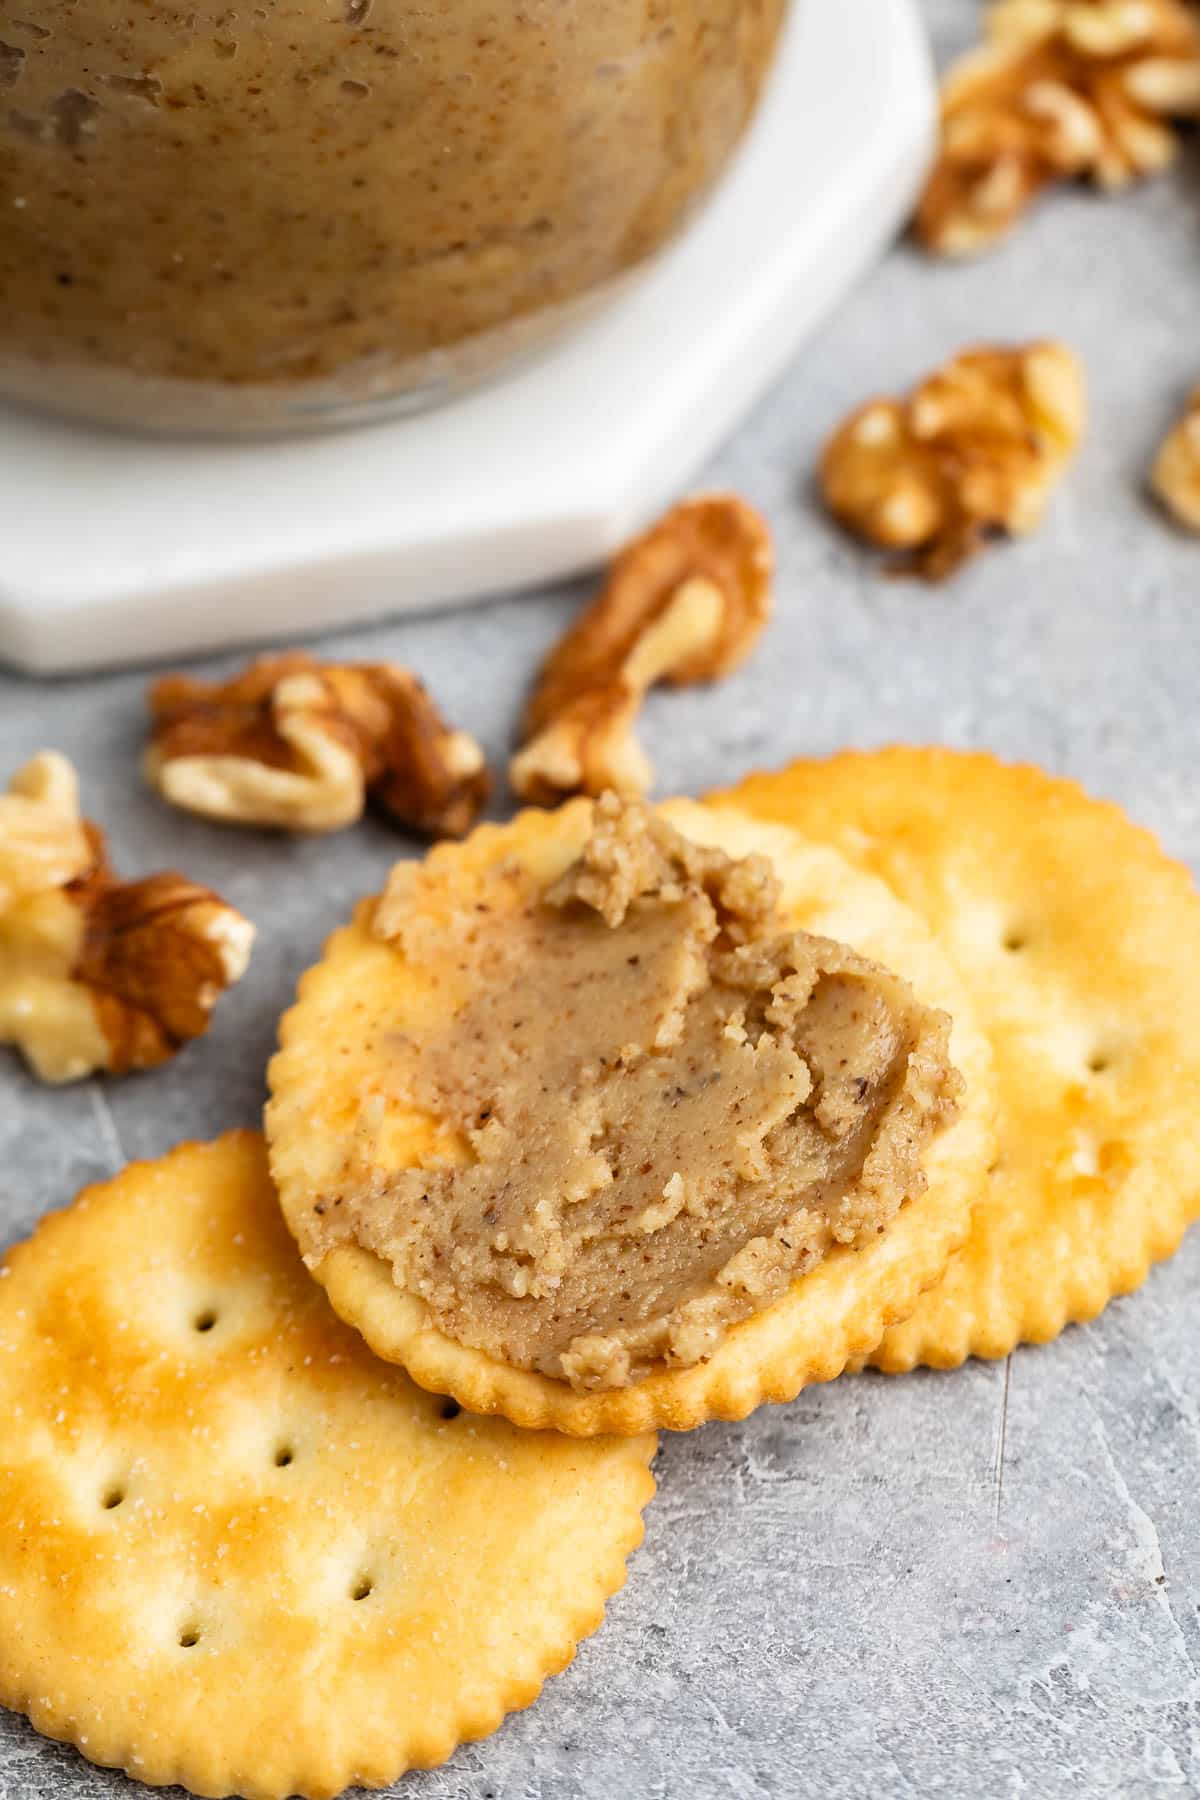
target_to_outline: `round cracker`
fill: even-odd
[[[887,1371],[956,1366],[969,1356],[1003,1357],[1021,1341],[1043,1342],[1099,1313],[1110,1297],[1137,1288],[1154,1262],[1171,1254],[1200,1210],[1200,1144],[1195,1131],[1196,1096],[1200,1091],[1200,904],[1190,874],[1115,805],[1095,801],[1074,783],[977,753],[899,747],[798,763],[778,774],[752,776],[723,799],[812,835],[879,877],[926,919],[960,971],[977,1019],[992,1041],[999,1099],[999,1160],[976,1214],[969,1243],[906,1324],[889,1332],[870,1361]]]
[[[307,1277],[280,1218],[260,1137],[247,1131],[131,1168],[49,1219],[7,1258],[0,1283],[0,1400],[6,1424],[0,1483],[0,1697],[46,1733],[152,1784],[181,1783],[199,1795],[332,1796],[350,1784],[387,1785],[410,1766],[431,1766],[535,1698],[546,1675],[563,1667],[623,1580],[625,1559],[641,1538],[641,1509],[652,1493],[653,1439],[580,1442],[458,1414],[374,1358]]]
[[[873,1350],[888,1324],[906,1317],[967,1235],[970,1211],[992,1156],[994,1101],[987,1044],[972,1023],[960,983],[924,925],[877,879],[863,874],[830,850],[732,812],[679,801],[662,809],[676,829],[738,857],[759,850],[774,863],[791,923],[844,941],[906,977],[922,1000],[953,1016],[952,1057],[967,1080],[967,1096],[955,1120],[935,1140],[925,1161],[929,1187],[873,1242],[859,1251],[838,1247],[772,1306],[734,1325],[705,1364],[657,1371],[628,1388],[584,1394],[540,1373],[514,1368],[446,1336],[433,1324],[424,1302],[398,1288],[386,1261],[355,1245],[339,1244],[312,1268],[341,1316],[359,1328],[378,1355],[404,1365],[416,1381],[479,1412],[501,1413],[520,1426],[584,1435],[692,1428],[711,1418],[741,1419],[763,1401],[790,1401],[805,1384],[835,1378],[850,1359]],[[396,945],[372,936],[367,902],[350,925],[332,936],[322,960],[301,982],[297,1003],[281,1023],[281,1048],[271,1064],[267,1127],[273,1169],[285,1216],[303,1244],[308,1210],[335,1186],[348,1159],[372,1168],[410,1166],[432,1145],[429,1123],[399,1111],[364,1046],[398,1028],[411,1038],[437,1023],[445,995],[408,963]],[[553,813],[529,811],[506,827],[483,826],[462,844],[438,846],[431,854],[465,896],[501,860],[518,858],[548,885],[577,857],[591,829],[591,803],[579,800]]]

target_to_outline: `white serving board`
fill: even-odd
[[[0,409],[0,658],[39,673],[102,666],[306,633],[360,619],[480,597],[576,572],[599,561],[677,493],[901,223],[911,204],[932,144],[935,88],[915,0],[797,0],[763,108],[731,170],[688,232],[606,312],[522,371],[429,414],[325,436],[242,443],[149,440]]]

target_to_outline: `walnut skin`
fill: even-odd
[[[927,248],[944,255],[965,256],[983,250],[1005,235],[1040,189],[1057,180],[1085,178],[1113,190],[1165,167],[1177,153],[1177,136],[1171,121],[1200,115],[1200,19],[1186,0],[996,0],[985,17],[986,42],[953,65],[943,82],[941,151],[918,209],[915,231]]]
[[[20,771],[0,801],[0,1041],[15,1044],[40,1079],[62,1083],[101,1070],[118,1074],[159,1064],[207,1028],[216,999],[246,970],[255,928],[209,890],[169,871],[124,884],[113,874],[99,831],[79,818],[76,776],[66,759],[45,752]],[[56,856],[44,853],[52,839],[58,844]]]
[[[734,670],[753,649],[770,613],[773,553],[767,524],[748,504],[734,497],[716,496],[682,502],[615,559],[601,588],[545,662],[524,712],[521,747],[510,762],[510,781],[520,798],[549,806],[574,793],[639,795],[649,788],[653,772],[634,735],[634,724],[646,692],[657,683],[684,685],[715,680]]]
[[[149,696],[153,735],[143,764],[148,778],[170,803],[218,820],[310,832],[332,831],[357,821],[370,799],[405,826],[431,836],[460,836],[475,822],[490,785],[482,750],[469,734],[448,729],[421,683],[408,670],[392,665],[322,665],[303,652],[262,659],[228,682],[210,683],[175,674],[156,681]]]
[[[1025,535],[1035,528],[1082,435],[1085,413],[1084,375],[1078,361],[1064,345],[1048,342],[1012,349],[980,348],[963,352],[922,383],[904,400],[876,399],[857,409],[836,431],[823,452],[819,481],[828,508],[851,532],[880,547],[900,554],[895,567],[936,581],[949,575],[995,534]]]

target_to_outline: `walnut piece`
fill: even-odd
[[[239,979],[247,967],[254,931],[250,922],[208,890],[170,871],[127,883],[118,880],[108,861],[100,832],[79,817],[77,777],[68,761],[53,753],[42,753],[17,774],[0,800],[0,1043],[14,1043],[40,1078],[53,1083],[74,1080],[98,1070],[118,1073],[159,1064],[205,1030],[219,993]]]
[[[1161,445],[1151,472],[1151,484],[1157,495],[1178,522],[1191,531],[1200,532],[1200,387],[1190,397],[1187,409]]]
[[[768,525],[752,507],[734,496],[711,496],[681,503],[623,550],[611,566],[601,588],[545,662],[523,715],[522,746],[510,761],[510,782],[521,799],[549,805],[573,793],[638,795],[649,789],[653,771],[634,735],[634,724],[647,691],[659,682],[680,685],[713,681],[736,669],[756,643],[770,613],[773,554]]]
[[[848,528],[871,543],[901,554],[895,568],[935,581],[948,576],[995,534],[1022,535],[1035,528],[1082,435],[1086,408],[1083,370],[1072,352],[1060,343],[1044,342],[1016,348],[978,348],[962,352],[902,400],[876,399],[859,408],[841,425],[825,447],[820,468],[821,491],[830,510]]]
[[[917,212],[916,233],[928,248],[948,256],[970,255],[1001,239],[1040,189],[1057,180],[1083,177],[1112,190],[1164,168],[1178,149],[1172,120],[1200,115],[1200,18],[1187,0],[996,0],[985,17],[986,42],[953,65],[943,82],[941,151]]]
[[[68,761],[57,753],[43,752],[31,760],[10,782],[7,793],[0,795],[0,917],[23,896],[66,884],[85,872],[92,863],[92,850],[78,812],[78,792],[74,772]]]
[[[489,781],[484,755],[472,736],[447,728],[422,684],[409,671],[394,665],[321,665],[304,652],[262,659],[228,682],[210,683],[175,674],[154,682],[149,697],[153,734],[143,763],[146,776],[170,803],[218,820],[312,832],[332,831],[358,820],[369,798],[405,825],[430,836],[461,835],[474,823],[487,797]]]

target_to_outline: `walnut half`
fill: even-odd
[[[42,753],[17,774],[0,800],[0,1041],[16,1045],[39,1077],[52,1083],[74,1080],[99,1070],[118,1074],[159,1064],[206,1029],[219,993],[242,977],[248,963],[255,927],[212,892],[171,871],[123,883],[111,869],[100,831],[80,819],[76,776],[69,762],[54,753]]]
[[[981,348],[964,351],[919,385],[905,400],[876,399],[857,409],[839,428],[825,447],[820,470],[821,491],[830,510],[849,529],[876,546],[902,554],[896,566],[935,581],[949,575],[995,534],[1025,535],[1039,524],[1051,494],[1076,451],[1085,424],[1085,388],[1082,367],[1066,345],[1046,341],[1016,348]]]
[[[179,675],[163,677],[150,688],[152,735],[143,765],[149,781],[174,805],[218,820],[313,832],[334,830],[356,821],[370,798],[406,826],[429,835],[461,835],[474,823],[487,797],[489,780],[483,753],[473,737],[447,727],[422,684],[407,670],[394,665],[322,665],[303,652],[262,659],[228,682],[210,683]]]
[[[520,798],[549,805],[573,793],[640,795],[651,785],[652,769],[633,732],[647,690],[660,682],[681,685],[717,680],[737,667],[756,644],[770,612],[773,556],[769,527],[752,506],[732,496],[711,496],[680,503],[615,559],[601,588],[545,662],[524,712],[521,747],[510,761],[510,781]]]
[[[1192,393],[1187,409],[1160,446],[1151,474],[1151,484],[1158,497],[1181,525],[1194,532],[1200,532],[1200,387]]]
[[[1039,190],[1059,179],[1086,178],[1110,190],[1164,168],[1176,154],[1177,138],[1171,120],[1200,116],[1200,19],[1187,0],[996,0],[986,15],[986,42],[953,65],[942,83],[942,148],[917,212],[916,233],[928,248],[945,255],[964,256],[985,249],[1006,233]]]

